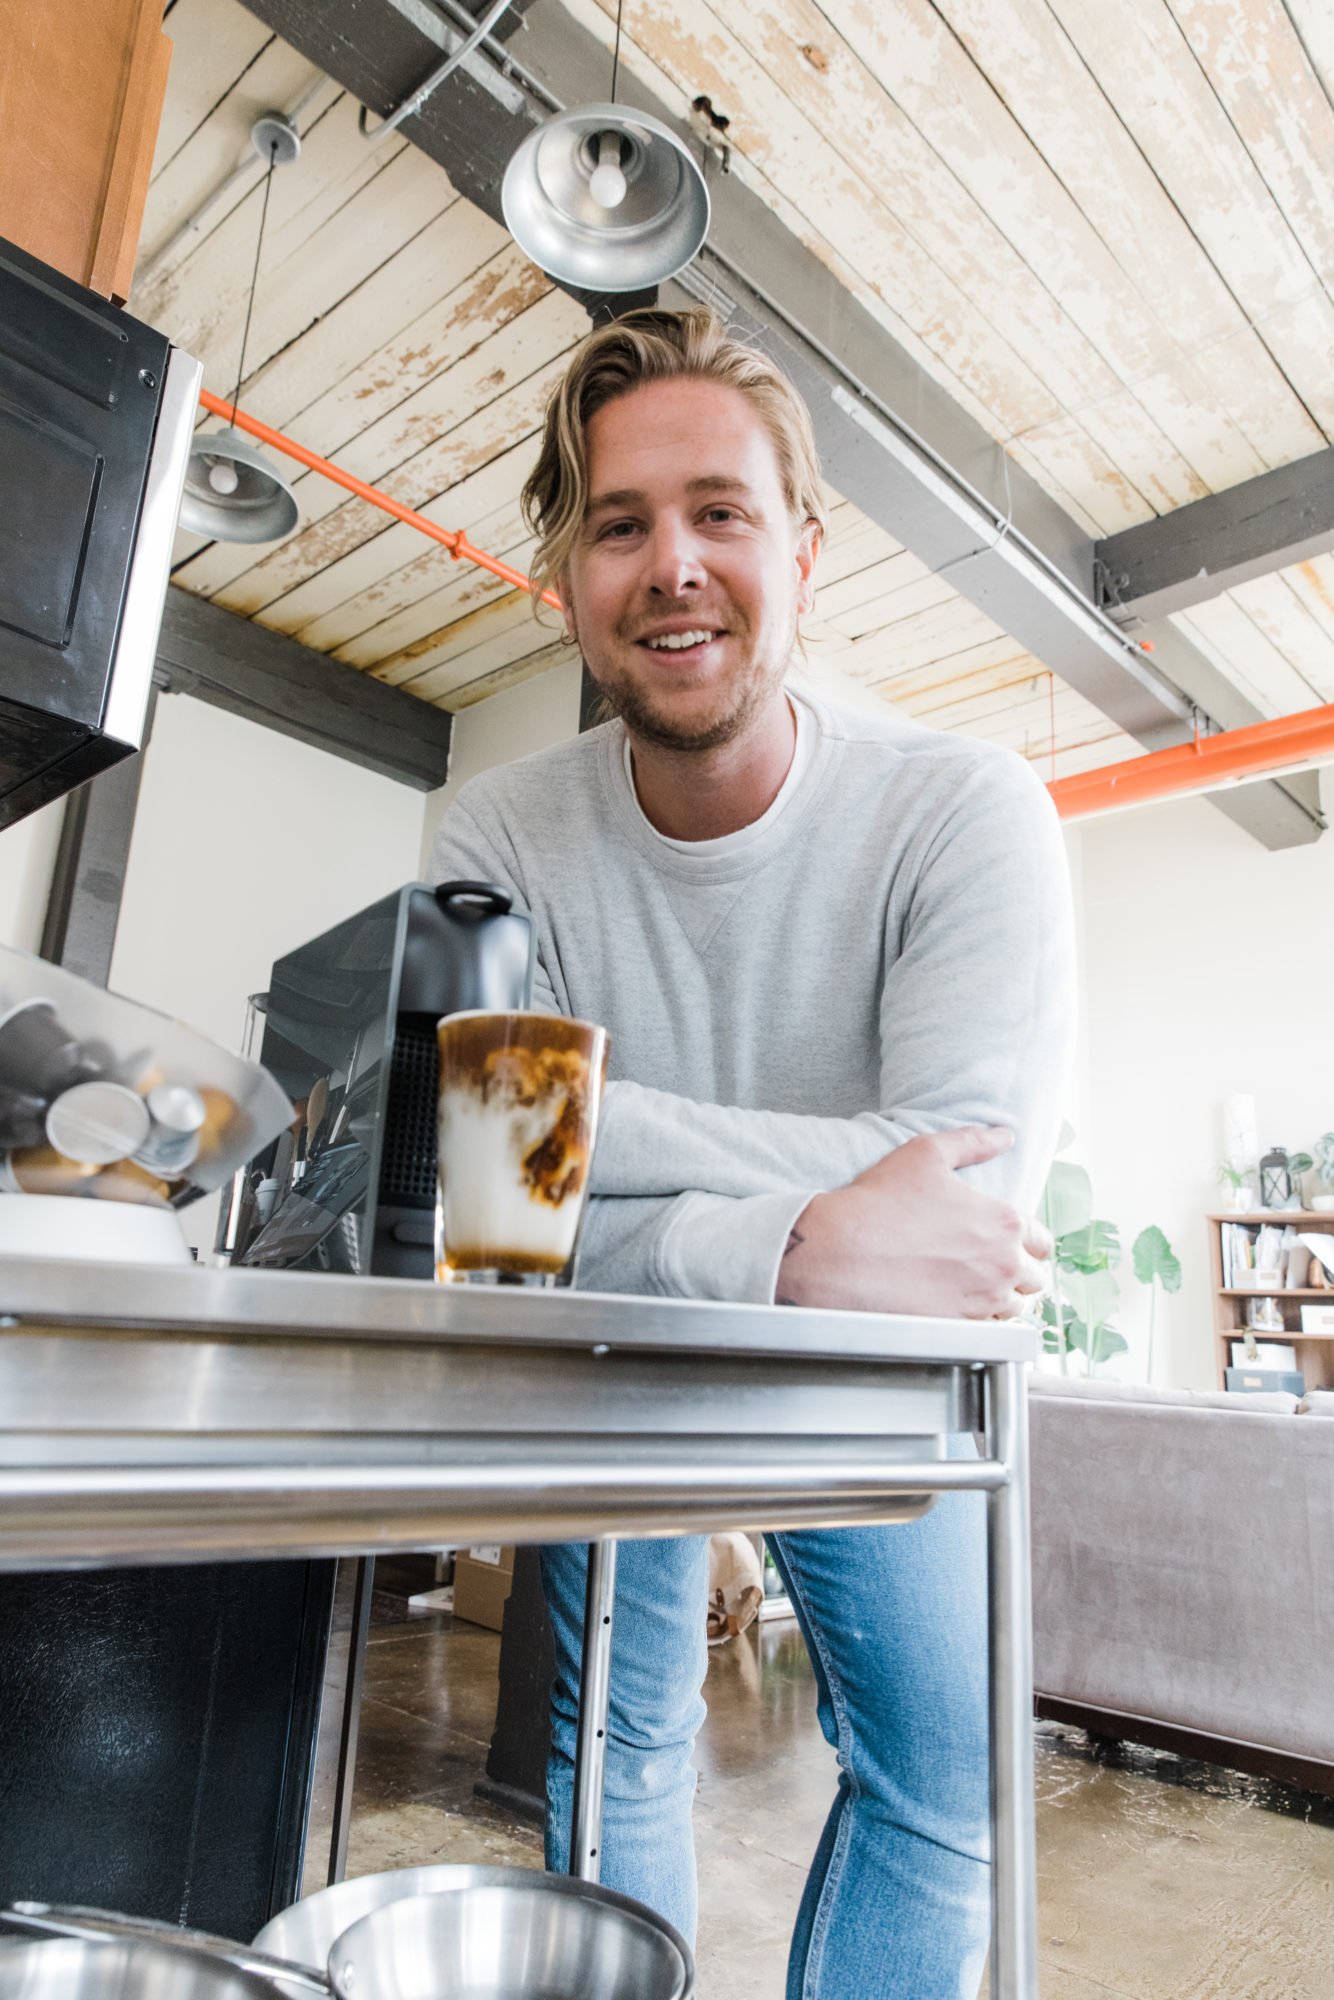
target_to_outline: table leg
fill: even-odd
[[[1037,2000],[1035,1814],[1026,1367],[1013,1362],[993,1365],[987,1370],[987,1435],[991,1455],[1008,1467],[1008,1482],[988,1495],[988,1534],[992,1875],[993,1901],[990,1980],[991,2000]]]
[[[603,1541],[589,1545],[580,1691],[572,1809],[570,1873],[586,1882],[599,1882],[606,1746],[609,1705],[613,1607],[617,1556],[616,1541]]]
[[[372,1599],[375,1562],[374,1556],[356,1558],[354,1595],[347,1668],[340,1728],[339,1752],[335,1784],[327,1881],[330,1886],[342,1881],[345,1874],[367,1642]]]

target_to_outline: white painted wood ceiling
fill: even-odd
[[[733,167],[976,419],[1093,533],[1111,533],[1322,447],[1334,434],[1334,7],[1319,0],[951,0],[627,0],[622,55],[683,119],[701,92],[728,118]],[[370,146],[356,134],[357,105],[232,0],[173,0],[165,25],[175,51],[144,228],[141,270],[247,153],[249,125],[262,109],[300,105],[301,160],[275,175],[241,403],[266,421],[521,568],[530,554],[517,507],[544,401],[587,320],[433,164],[398,135]],[[300,475],[300,529],[269,550],[182,540],[175,581],[432,702],[457,710],[562,659],[553,625],[535,626],[528,600],[312,474]],[[833,494],[833,527],[808,640],[814,671],[832,689],[852,683],[932,723],[1008,742],[1055,776],[1134,753],[1128,738],[848,503]],[[1334,558],[1324,557],[1182,614],[1180,625],[1270,715],[1334,699]],[[130,308],[204,359],[207,386],[231,395],[259,219],[260,162],[135,289]],[[565,8],[610,49],[614,0],[537,0]]]

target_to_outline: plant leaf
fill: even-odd
[[[1167,1293],[1180,1292],[1182,1277],[1181,1266],[1162,1230],[1156,1225],[1148,1225],[1136,1238],[1132,1247],[1132,1257],[1135,1276],[1140,1283],[1151,1286],[1156,1279]]]
[[[1068,1286],[1070,1300],[1087,1333],[1095,1336],[1114,1311],[1119,1300],[1120,1288],[1116,1275],[1110,1269],[1102,1268],[1087,1273],[1077,1272],[1071,1274]]]
[[[1060,1238],[1083,1227],[1092,1215],[1092,1191],[1090,1177],[1083,1167],[1071,1162],[1057,1161],[1052,1165],[1043,1194],[1041,1208],[1042,1220],[1054,1238]]]
[[[1096,1218],[1089,1221],[1081,1228],[1067,1232],[1057,1239],[1055,1256],[1063,1269],[1088,1272],[1113,1267],[1120,1261],[1121,1247],[1118,1226],[1109,1220]]]
[[[1099,1331],[1095,1351],[1090,1356],[1091,1367],[1095,1368],[1112,1359],[1117,1355],[1128,1351],[1128,1342],[1116,1329],[1104,1325]]]

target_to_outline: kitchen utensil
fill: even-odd
[[[315,1968],[272,1957],[249,1946],[210,1933],[149,1918],[127,1916],[87,1906],[46,1904],[38,1901],[18,1901],[0,1910],[0,1921],[14,1929],[46,1937],[82,1941],[103,1949],[113,1946],[167,1952],[187,1965],[206,1964],[235,1975],[252,1975],[243,1991],[273,2000],[272,1979],[282,1977],[285,1991],[328,1995],[331,1989],[325,1976]],[[163,1982],[160,2000],[176,2000],[176,1986]],[[357,2000],[369,2000],[375,1989],[365,1988]]]
[[[68,1937],[151,1941],[278,1981],[285,1995],[330,1994],[341,2000],[691,2000],[694,1966],[688,1946],[673,1929],[641,1904],[591,1883],[519,1868],[458,1868],[451,1885],[379,1903],[334,1936],[324,1976],[304,1963],[201,1933],[84,1908],[18,1902],[0,1916],[19,1928]]]
[[[0,2000],[274,2000],[275,1987],[267,1980],[240,1972],[229,1965],[156,1942],[91,1940],[49,1937],[38,1941],[0,1941]]]
[[[317,1149],[320,1132],[327,1110],[329,1094],[329,1083],[327,1077],[321,1077],[313,1084],[308,1100],[306,1120],[307,1143],[306,1156],[308,1161],[313,1158]]]
[[[645,1906],[588,1882],[527,1870],[476,1871],[508,1878],[392,1901],[365,1914],[336,1940],[328,1959],[329,1983],[340,2000],[528,2000],[687,2000],[693,1991],[693,1962],[685,1940]]]
[[[281,1266],[308,1256],[336,1226],[340,1218],[365,1195],[370,1167],[364,1148],[351,1144],[325,1151],[310,1167],[299,1183],[290,1189],[287,1199],[270,1210],[271,1219],[250,1240],[245,1255],[246,1264],[256,1266]]]
[[[152,1125],[148,1106],[135,1091],[114,1082],[95,1080],[78,1084],[58,1095],[47,1108],[45,1133],[50,1144],[65,1158],[85,1164],[107,1165],[133,1155],[143,1146]]]
[[[40,997],[31,997],[14,1005],[0,1018],[0,1080],[13,1088],[46,1098],[92,1071],[85,1063],[83,1049],[60,1022],[53,1001]]]

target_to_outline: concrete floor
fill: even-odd
[[[1334,1803],[1132,1747],[1100,1758],[1081,1733],[1044,1724],[1036,1737],[1042,2000],[1334,2000]],[[698,1747],[700,1782],[696,1819],[701,1881],[700,2000],[782,2000],[787,1941],[809,1858],[833,1790],[833,1759],[816,1726],[812,1677],[796,1625],[777,1622],[712,1652],[707,1690],[710,1715]],[[415,1615],[378,1593],[368,1659],[348,1872],[352,1874],[437,1860],[542,1863],[538,1831],[474,1796],[494,1720],[498,1637],[440,1614]],[[306,1886],[321,1882],[324,1851],[316,1832]],[[913,2000],[867,1993],[847,2000]]]

